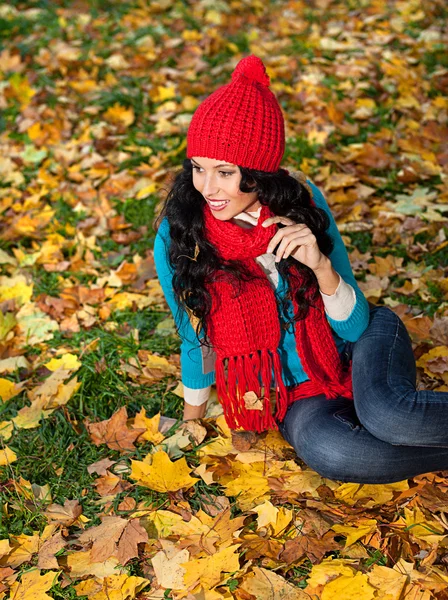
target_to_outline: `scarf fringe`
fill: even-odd
[[[288,393],[281,376],[281,362],[277,351],[263,349],[253,353],[225,358],[216,361],[216,384],[218,398],[222,405],[227,423],[231,429],[241,428],[258,432],[270,429],[278,430],[277,420],[283,420],[288,406]],[[262,409],[252,408],[247,408],[244,397],[247,392],[254,392],[262,402]],[[275,417],[271,408],[271,387],[275,387]]]

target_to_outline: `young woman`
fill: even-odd
[[[369,307],[352,273],[346,250],[324,197],[311,182],[280,167],[285,146],[283,117],[261,59],[252,55],[239,62],[229,83],[214,91],[195,111],[187,135],[187,156],[159,217],[154,253],[158,275],[181,336],[181,368],[185,394],[184,419],[203,417],[211,386],[214,382],[229,427],[259,431],[278,428],[300,458],[326,478],[363,483],[394,482],[425,472],[448,468],[448,393],[415,390],[416,368],[409,336],[399,318],[388,307]]]

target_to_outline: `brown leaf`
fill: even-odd
[[[249,560],[261,557],[267,557],[277,561],[282,551],[283,547],[282,543],[270,536],[264,537],[254,534],[248,534],[243,537],[243,545],[240,547],[246,551],[244,556]]]
[[[148,534],[144,528],[140,524],[139,519],[134,519],[129,521],[119,541],[118,548],[118,552],[117,556],[120,564],[124,566],[131,559],[138,556],[138,543],[145,543],[149,541]]]
[[[107,457],[100,460],[88,466],[87,469],[88,473],[91,474],[95,473],[99,475],[105,475],[108,473],[108,469],[115,463]]]
[[[250,391],[245,393],[243,397],[246,410],[263,410],[263,400],[257,396],[256,392]]]
[[[192,419],[185,422],[180,428],[182,430],[188,435],[195,445],[200,445],[205,438],[207,434],[206,428],[201,425],[199,419]]]
[[[110,496],[115,495],[121,492],[132,488],[132,484],[124,480],[119,476],[114,474],[107,471],[106,474],[97,479],[94,484],[98,493],[102,496]]]
[[[120,503],[117,507],[119,511],[130,511],[134,510],[136,506],[136,502],[134,498],[127,496]]]
[[[436,342],[442,345],[448,346],[448,317],[443,317],[441,318],[435,317],[434,322],[431,328],[430,333],[434,340]]]
[[[251,431],[232,431],[232,442],[234,447],[240,452],[246,452],[252,448],[258,441],[258,437],[255,432]]]
[[[63,506],[58,504],[51,504],[44,513],[50,522],[58,523],[67,527],[73,524],[82,513],[82,508],[80,505],[78,500],[66,500]]]
[[[142,429],[132,429],[127,427],[127,412],[125,407],[122,407],[113,414],[111,418],[100,422],[87,424],[87,427],[94,445],[106,444],[109,448],[117,450],[131,450],[135,449],[134,442],[144,430]]]
[[[128,521],[120,517],[112,516],[107,516],[102,518],[101,525],[88,529],[79,536],[80,543],[92,543],[90,556],[92,562],[104,562],[115,554],[118,541],[124,530],[127,525]]]
[[[213,517],[221,513],[225,510],[230,508],[230,503],[229,499],[225,496],[207,496],[203,495],[205,496],[200,496],[202,508],[208,514]]]
[[[320,562],[327,552],[334,550],[340,550],[341,546],[334,541],[334,533],[328,533],[320,539],[313,536],[300,535],[292,540],[287,540],[284,546],[284,550],[280,554],[279,559],[286,562],[287,564],[291,564],[306,556],[313,564]]]
[[[38,553],[38,560],[37,567],[40,569],[58,569],[59,565],[55,555],[58,551],[65,547],[67,542],[63,537],[61,532],[59,530],[54,536],[44,542]]]

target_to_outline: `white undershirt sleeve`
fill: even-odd
[[[205,387],[207,388],[195,389],[189,388],[184,385],[183,387],[184,391],[184,401],[193,406],[199,406],[203,404],[208,401],[210,394],[211,390],[211,386]]]
[[[341,321],[346,320],[350,315],[356,303],[356,295],[353,287],[345,282],[339,274],[340,282],[334,294],[328,295],[321,292],[321,294],[324,304],[326,313],[331,319]]]

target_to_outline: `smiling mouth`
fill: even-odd
[[[219,201],[215,201],[208,199],[206,199],[209,205],[214,208],[219,208],[223,207],[230,202],[229,200]]]

